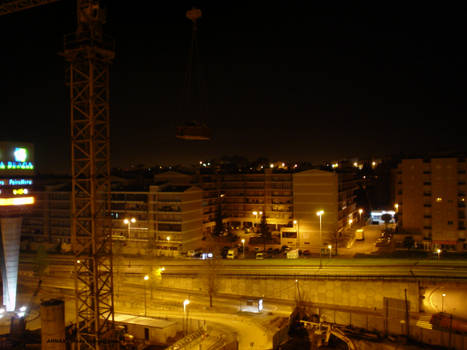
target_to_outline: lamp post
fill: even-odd
[[[319,220],[320,226],[319,224],[320,230],[320,244],[319,248],[320,256],[320,269],[322,266],[322,256],[321,252],[322,242],[322,216],[324,213],[324,211],[323,210],[319,210],[316,214],[318,217],[319,215]]]
[[[146,298],[147,290],[147,281],[149,280],[149,276],[147,275],[145,275],[144,278],[144,301],[145,312],[144,314],[146,318],[147,314],[147,296]]]
[[[361,225],[362,224],[361,221],[362,221],[362,217],[363,209],[360,208],[358,211],[359,215],[359,220]]]
[[[397,202],[396,204],[394,204],[395,211],[397,214],[399,206],[399,205]]]
[[[183,302],[183,307],[185,319],[184,324],[185,322],[184,332],[185,330],[185,335],[187,334],[188,326],[187,308],[187,307],[190,303],[190,301],[189,299],[185,299]]]
[[[245,244],[245,239],[241,239],[242,245],[242,257],[245,258],[245,249],[244,242]]]
[[[440,258],[441,248],[440,250],[439,247],[436,251],[438,257],[438,261]]]
[[[332,255],[331,248],[332,250],[332,245],[328,245],[329,254],[329,258],[333,257],[332,256],[331,253]]]
[[[137,220],[133,217],[129,219],[127,218],[125,218],[123,222],[128,225],[128,239],[130,239],[130,229],[131,223],[135,223],[136,221]]]
[[[293,220],[293,224],[297,226],[297,238],[296,242],[297,244],[296,243],[297,248],[300,248],[300,238],[299,225],[299,221],[297,220]]]
[[[253,211],[252,213],[255,217],[255,226],[258,220],[258,215],[262,216],[261,215],[264,213],[261,211]]]
[[[442,305],[441,312],[444,312],[444,302],[446,294],[444,292],[442,295]]]

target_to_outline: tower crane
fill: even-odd
[[[114,313],[110,204],[109,113],[109,67],[114,57],[114,42],[104,36],[103,29],[105,16],[98,0],[77,0],[77,28],[75,32],[65,36],[64,45],[62,54],[67,64],[66,73],[66,84],[69,90],[70,102],[71,133],[72,210],[71,231],[74,259],[76,310],[76,349],[112,349],[113,325]],[[55,2],[59,0],[0,0],[0,16]]]

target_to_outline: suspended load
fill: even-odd
[[[204,87],[204,75],[198,51],[197,32],[198,30],[197,21],[202,15],[201,10],[196,8],[186,11],[186,16],[192,23],[192,37],[184,89],[185,91],[185,99],[181,105],[181,112],[185,117],[189,116],[184,120],[191,120],[177,127],[176,132],[176,137],[185,140],[211,140],[211,131],[205,124],[201,122],[206,114],[206,109]]]
[[[180,139],[187,140],[210,140],[211,136],[211,132],[207,126],[196,121],[192,121],[186,123],[182,126],[177,127],[176,133],[176,137]]]

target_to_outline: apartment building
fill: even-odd
[[[235,228],[254,228],[260,224],[262,213],[266,215],[268,224],[271,230],[281,234],[287,244],[305,249],[311,247],[315,248],[319,246],[320,240],[319,217],[315,214],[319,209],[324,211],[321,221],[321,242],[335,241],[335,235],[342,233],[349,223],[356,222],[359,218],[356,205],[356,199],[357,179],[354,172],[319,170],[315,169],[299,172],[274,171],[273,169],[267,169],[261,172],[226,174],[212,172],[198,174],[191,177],[170,172],[155,176],[155,181],[167,181],[171,182],[170,177],[174,177],[174,181],[197,184],[203,191],[203,227],[206,232],[213,232],[217,207],[221,206],[225,223]]]
[[[329,236],[343,231],[351,218],[355,222],[358,218],[355,200],[356,178],[353,172],[319,170],[315,169],[299,172],[268,169],[259,172],[228,174],[213,171],[188,175],[171,171],[156,175],[153,184],[145,187],[131,186],[123,180],[112,180],[111,213],[113,220],[112,232],[115,239],[145,242],[160,254],[174,254],[199,245],[204,234],[212,232],[215,225],[216,212],[220,206],[224,222],[234,228],[250,228],[253,232],[259,226],[263,212],[272,232],[279,233],[295,246],[303,248],[319,246],[319,235],[321,231],[321,242],[329,241]],[[58,184],[46,186],[37,192],[37,204],[33,212],[24,220],[23,237],[37,240],[70,242],[70,186],[66,181]],[[319,210],[324,210],[320,231],[319,218],[315,213]]]
[[[194,186],[171,185],[162,183],[145,188],[131,187],[121,184],[114,183],[111,198],[112,234],[115,240],[124,239],[149,249],[154,249],[159,255],[174,255],[195,245],[202,239],[202,190]],[[71,198],[70,186],[67,182],[54,185],[49,185],[37,191],[37,204],[31,213],[24,218],[22,237],[34,241],[70,242]]]
[[[465,158],[440,158],[420,159],[403,159],[398,166],[396,173],[395,196],[398,213],[398,225],[407,232],[421,233],[424,238],[424,243],[427,249],[441,249],[461,251],[467,250],[467,245],[465,241],[466,229],[465,225],[466,215],[465,196],[467,188],[466,181],[466,163]]]
[[[298,246],[302,248],[322,246],[325,242],[332,243],[336,240],[336,236],[342,235],[345,228],[358,220],[358,216],[355,191],[357,187],[356,179],[353,173],[339,172],[334,172],[319,170],[309,170],[293,174],[293,199],[294,225],[297,229]]]

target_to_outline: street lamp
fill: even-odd
[[[329,258],[333,257],[331,256],[332,252],[331,254],[332,245],[328,245],[329,254]]]
[[[135,223],[136,221],[137,220],[133,217],[129,219],[127,218],[125,218],[123,222],[128,225],[128,239],[130,239],[130,229],[131,223]]]
[[[166,237],[166,238],[169,243],[171,238],[172,237],[168,236]]]
[[[444,292],[442,295],[442,307],[441,312],[444,312],[444,302],[446,294]]]
[[[254,221],[258,221],[258,215],[262,216],[261,215],[264,213],[261,211],[253,211],[252,213],[255,217],[256,220]]]
[[[241,239],[242,245],[242,255],[244,259],[245,256],[245,249],[244,242],[245,244],[245,239]]]
[[[299,225],[299,221],[297,220],[293,220],[293,224],[297,226],[297,238],[296,242],[297,248],[300,248],[300,238]]]
[[[320,269],[322,266],[322,258],[321,254],[322,240],[322,215],[324,214],[324,210],[320,210],[315,214],[320,217],[319,218],[320,226],[319,224],[320,230],[320,245],[319,249],[320,255]]]
[[[397,202],[394,206],[396,212],[398,212],[399,205]]]
[[[144,314],[146,318],[147,314],[147,300],[146,296],[147,292],[147,281],[149,280],[149,276],[147,275],[145,275],[144,278],[144,299],[145,312]]]
[[[187,308],[187,307],[190,303],[190,301],[189,299],[185,299],[183,302],[183,307],[185,319],[185,335],[187,334],[188,326]]]
[[[353,219],[349,218],[348,221],[349,226],[351,226],[353,222]]]
[[[297,300],[299,301],[301,300],[299,286],[299,281],[297,278],[295,281],[296,285],[297,295]]]
[[[361,224],[362,217],[363,209],[360,208],[358,211],[359,215],[359,220]]]
[[[441,249],[439,249],[439,247],[436,251],[436,252],[438,256],[438,261],[440,258]]]

